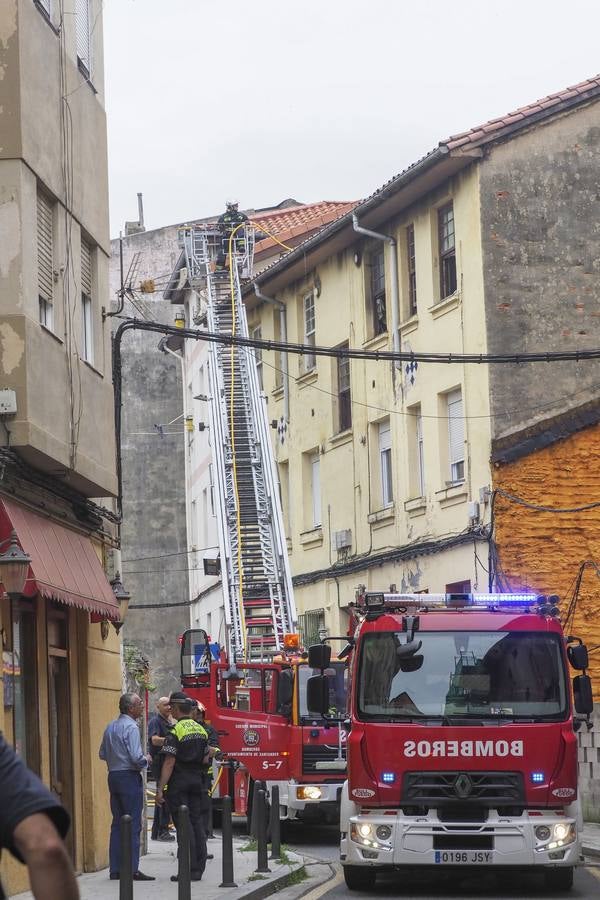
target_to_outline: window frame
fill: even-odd
[[[352,428],[352,409],[351,376],[350,359],[347,355],[337,356],[336,362],[337,386],[337,401],[338,433],[348,430]],[[341,350],[348,349],[349,345],[348,342],[339,348]]]
[[[465,453],[465,433],[463,397],[461,388],[456,388],[446,394],[446,403],[448,419],[448,457],[451,484],[459,484],[464,483],[466,466]],[[460,414],[452,413],[455,408],[459,410]]]
[[[405,235],[405,244],[407,275],[407,287],[408,315],[411,317],[417,314],[417,293],[415,235],[414,223],[410,223],[406,226]]]
[[[424,453],[423,424],[423,419],[420,407],[415,416],[415,429],[416,451],[417,473],[417,486],[419,490],[419,497],[425,497],[425,476]]]
[[[386,290],[385,249],[383,245],[371,250],[368,255],[367,265],[369,282],[369,301],[371,325],[371,337],[378,337],[388,332],[387,315]],[[383,317],[378,315],[378,302],[383,310]]]
[[[253,347],[254,354],[256,365],[257,376],[260,390],[264,392],[263,369],[263,365],[262,348],[258,347]],[[262,329],[261,324],[253,327],[251,334],[252,340],[262,340]]]
[[[317,528],[322,527],[322,508],[320,469],[320,455],[318,451],[310,455],[311,479],[311,500],[312,528]],[[317,474],[315,479],[315,471]]]
[[[94,337],[93,314],[93,304],[92,297],[82,291],[81,297],[82,336],[81,358],[87,363],[92,366],[94,365]]]
[[[38,185],[36,195],[36,231],[37,265],[38,313],[39,323],[50,331],[54,330],[53,304],[54,300],[54,219],[55,204],[52,199]]]
[[[314,291],[311,290],[303,296],[302,314],[303,318],[303,345],[315,347],[316,343],[316,322],[315,299]],[[313,353],[305,353],[303,357],[303,368],[305,374],[316,369],[316,355]]]
[[[440,301],[452,296],[457,290],[456,241],[454,205],[452,200],[437,209],[438,236],[438,250],[440,274]]]
[[[392,452],[391,423],[389,418],[378,424],[378,439],[380,470],[381,508],[388,508],[392,506],[394,502]]]
[[[92,55],[91,0],[75,0],[75,19],[76,47],[77,61],[79,66],[88,79],[91,78],[92,68]],[[85,21],[81,18],[85,16]]]

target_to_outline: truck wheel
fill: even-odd
[[[374,868],[369,867],[347,866],[343,866],[344,877],[347,888],[351,890],[368,890],[374,887],[376,879],[376,872]]]
[[[574,871],[573,867],[559,867],[546,870],[544,877],[546,889],[552,891],[567,891],[571,889],[573,885],[574,875]]]

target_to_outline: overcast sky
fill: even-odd
[[[357,199],[365,196],[434,147],[440,140],[600,72],[600,3],[596,0],[419,0],[253,0],[104,0],[104,28],[110,174],[111,236],[117,236],[126,219],[137,219],[137,191],[143,192],[147,229],[221,212],[227,197],[238,198],[242,207],[265,207],[292,196],[302,202]]]

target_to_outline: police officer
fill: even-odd
[[[180,840],[180,806],[185,805],[189,809],[191,881],[201,881],[207,860],[206,809],[208,799],[202,767],[208,765],[212,754],[208,745],[206,730],[193,719],[194,701],[181,692],[175,692],[170,695],[171,713],[176,722],[161,749],[164,759],[155,801],[162,805],[166,788],[170,808]],[[173,875],[170,880],[177,881],[179,876]],[[178,853],[182,850],[180,842]]]
[[[218,227],[222,234],[222,248],[217,258],[217,269],[224,268],[227,255],[229,251],[229,239],[236,226],[248,221],[248,217],[238,209],[238,200],[226,200],[226,210],[219,218],[217,223]],[[234,239],[235,248],[239,254],[244,252],[244,240],[240,237]]]
[[[196,721],[206,730],[208,746],[214,751],[213,756],[220,752],[218,732],[205,720],[206,712],[206,708],[202,702],[196,700],[196,707],[193,713]],[[207,798],[205,816],[205,828],[208,837],[213,837],[211,826],[211,821],[210,808],[212,803],[211,796],[211,790],[214,774],[212,757],[208,765],[203,766],[203,773]],[[213,858],[211,854],[208,854],[207,859]]]

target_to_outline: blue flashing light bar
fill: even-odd
[[[410,606],[422,609],[439,609],[443,608],[458,610],[472,608],[484,609],[488,608],[515,607],[526,608],[542,604],[543,598],[536,594],[523,592],[511,593],[492,592],[488,593],[444,593],[432,594],[367,592],[364,596],[364,601],[368,611],[384,610],[387,605],[394,606]]]
[[[381,778],[382,782],[388,784],[394,784],[396,777],[395,773],[391,772],[383,772]]]
[[[531,782],[534,784],[543,784],[545,781],[545,777],[543,772],[531,772]]]

